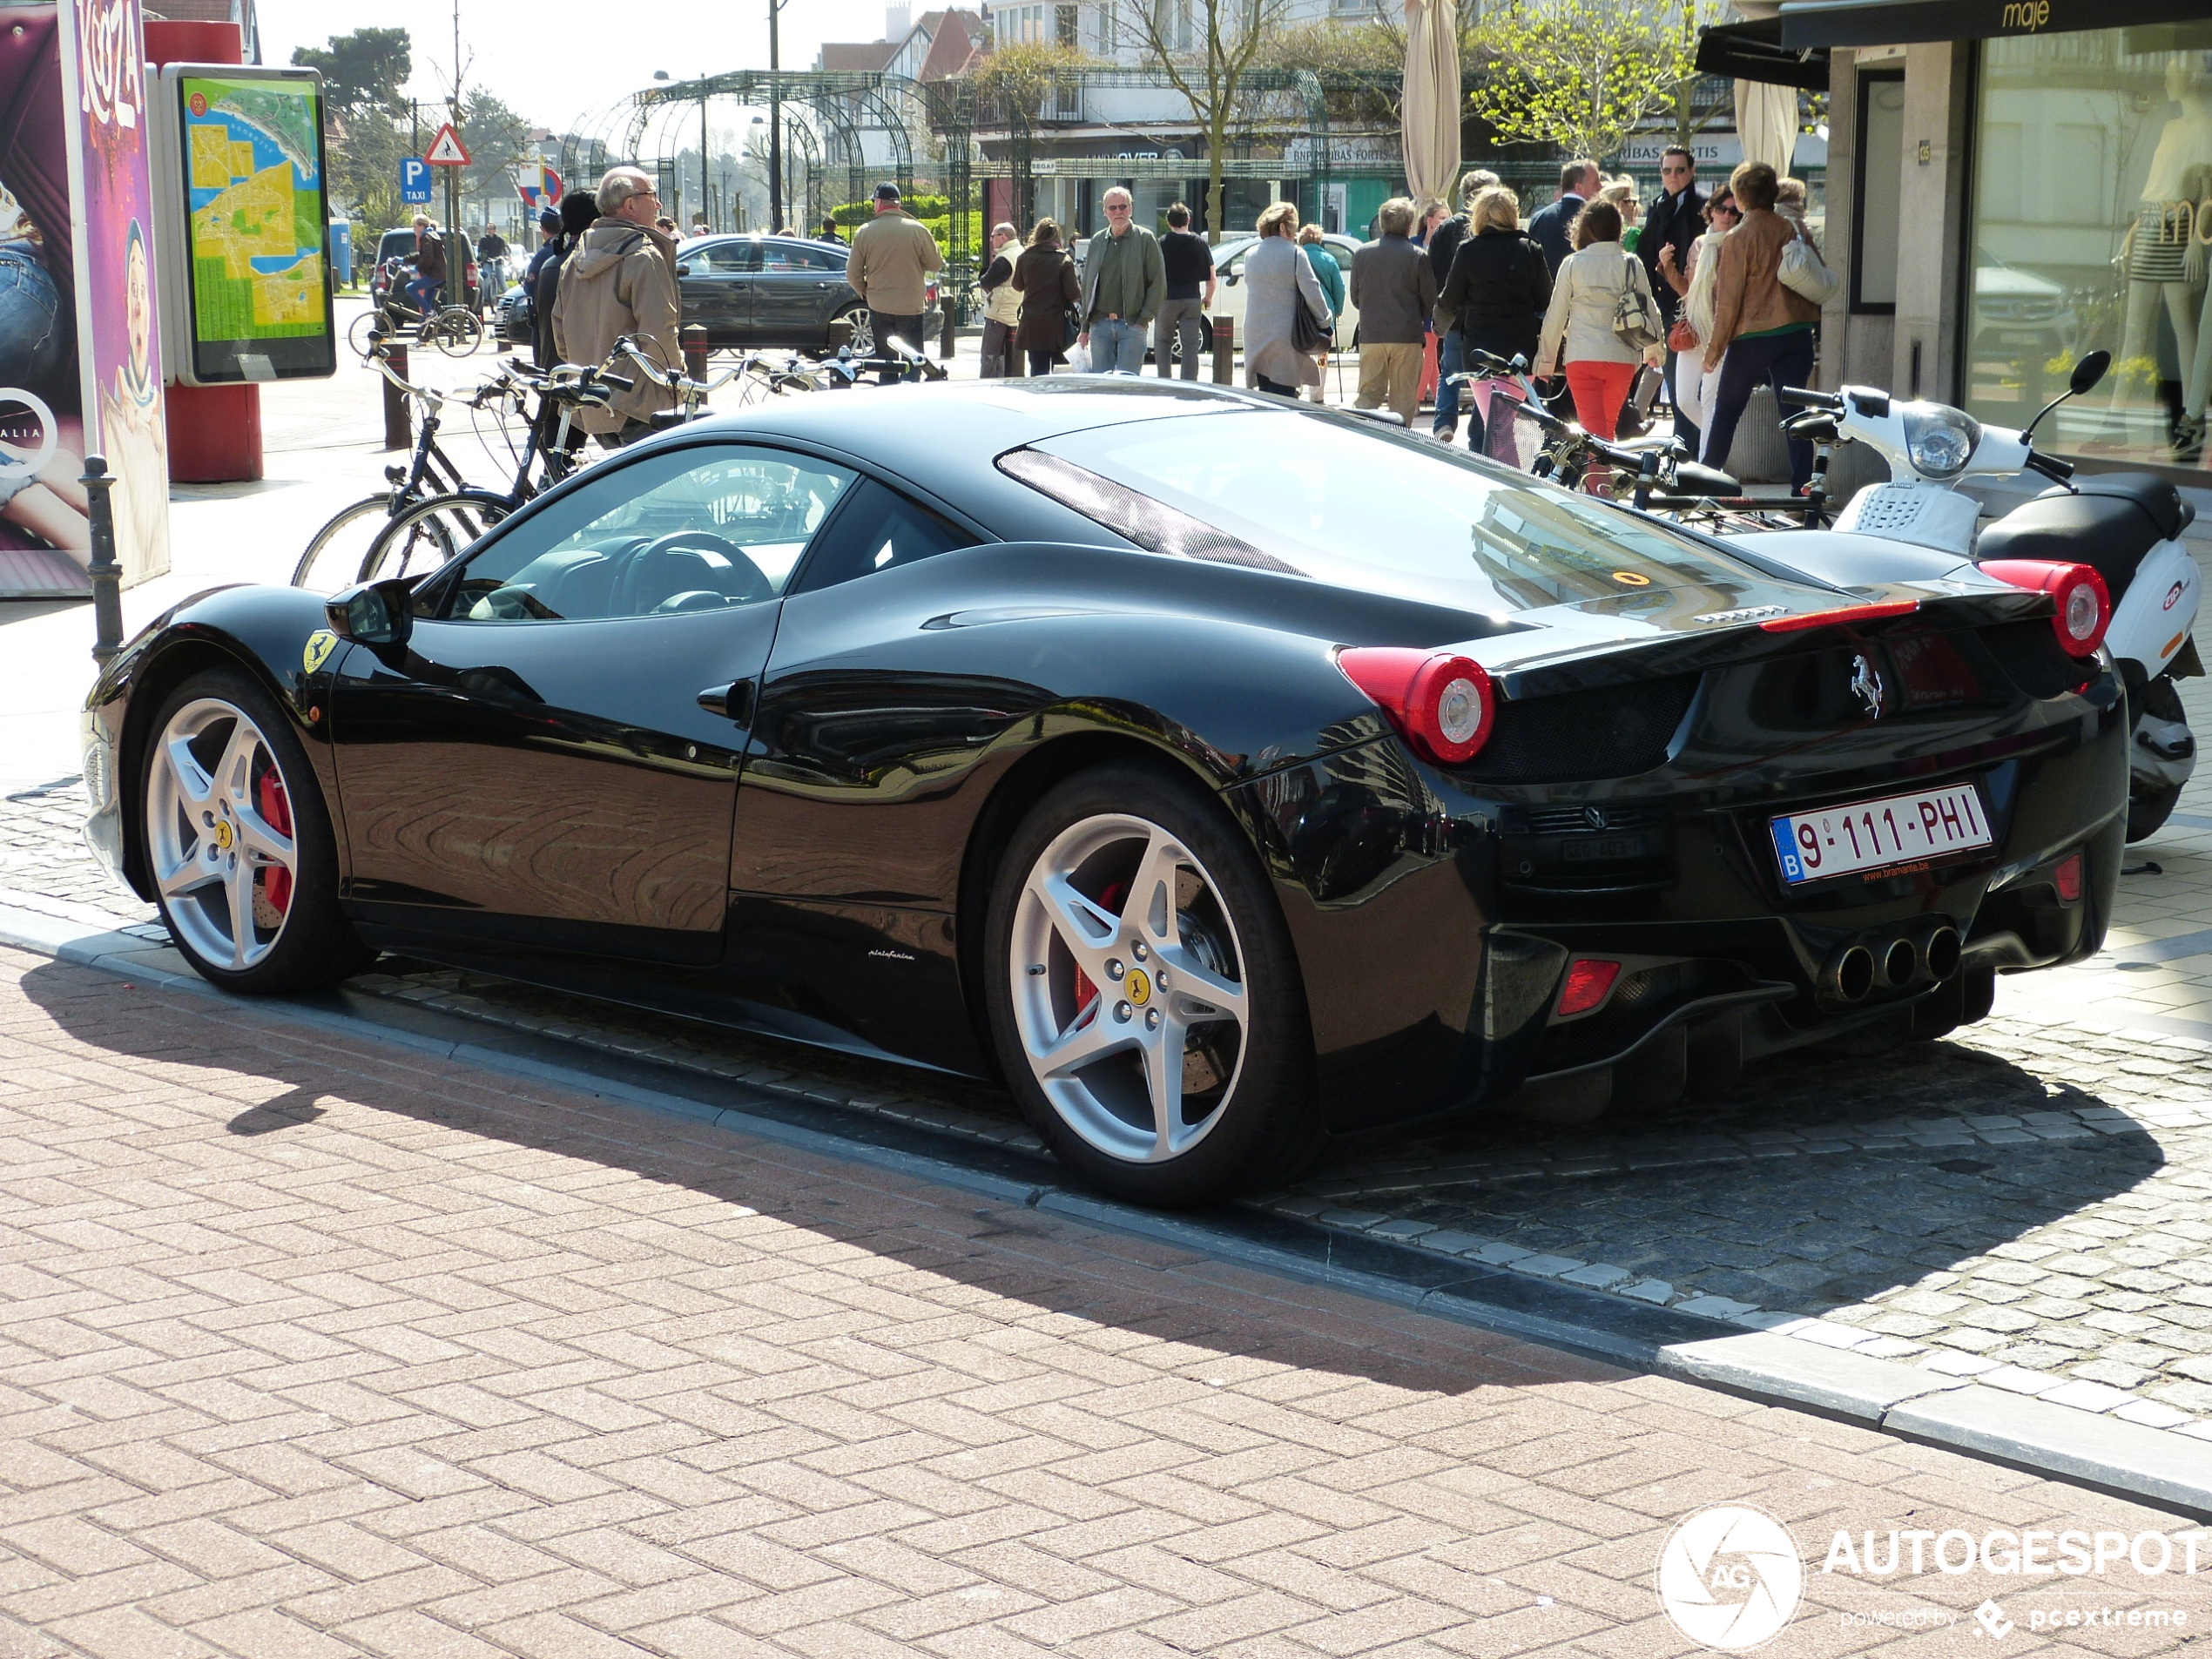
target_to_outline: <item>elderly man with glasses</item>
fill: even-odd
[[[1635,255],[1644,264],[1650,289],[1659,304],[1663,321],[1670,329],[1679,314],[1680,299],[1666,280],[1661,267],[1661,250],[1671,246],[1676,272],[1687,273],[1690,245],[1707,229],[1703,216],[1705,199],[1696,189],[1695,158],[1688,149],[1675,145],[1663,152],[1661,161],[1662,189],[1648,208]],[[1678,354],[1669,349],[1664,372],[1669,403],[1676,410],[1676,433],[1686,441],[1693,455],[1697,452],[1701,434],[1683,412],[1678,389]]]
[[[1141,373],[1149,331],[1167,295],[1163,254],[1151,230],[1134,224],[1132,193],[1116,185],[1106,192],[1102,203],[1108,219],[1108,232],[1089,240],[1082,276],[1082,331],[1077,342],[1087,349],[1092,372],[1136,374]]]
[[[627,335],[665,369],[680,372],[680,300],[675,273],[676,244],[655,225],[661,206],[652,180],[640,169],[619,165],[605,173],[595,194],[599,215],[563,261],[552,313],[553,338],[561,361],[600,364],[619,338]],[[578,409],[574,423],[610,447],[644,435],[655,411],[673,407],[675,395],[631,370],[636,386],[617,395],[607,408]]]

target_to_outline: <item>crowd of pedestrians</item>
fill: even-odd
[[[1492,428],[1492,391],[1465,397],[1460,377],[1477,353],[1527,360],[1546,400],[1607,440],[1642,423],[1663,384],[1676,442],[1709,465],[1725,468],[1743,411],[1759,385],[1806,384],[1812,377],[1819,307],[1789,268],[1820,259],[1805,221],[1804,185],[1761,163],[1737,166],[1727,184],[1703,194],[1690,152],[1673,145],[1661,158],[1661,189],[1645,206],[1632,179],[1609,179],[1587,157],[1563,163],[1556,198],[1530,213],[1495,172],[1471,169],[1458,180],[1457,206],[1399,197],[1385,202],[1348,266],[1289,201],[1264,208],[1241,264],[1244,384],[1269,394],[1319,398],[1341,316],[1358,313],[1358,409],[1387,409],[1411,428],[1433,393],[1432,437],[1457,443],[1464,408],[1469,447],[1511,458]],[[1159,232],[1136,221],[1131,192],[1116,185],[1099,199],[1106,224],[1078,256],[1055,219],[994,225],[980,281],[982,375],[1045,374],[1077,361],[1092,373],[1141,374],[1149,352],[1160,375],[1197,380],[1222,273],[1187,205],[1170,206]],[[590,196],[572,194],[538,219],[542,242],[519,278],[532,299],[536,361],[593,361],[622,333],[649,344],[671,368],[680,364],[673,232],[644,172],[617,166]],[[936,241],[888,183],[876,189],[873,219],[853,233],[846,279],[867,307],[876,338],[921,346],[929,279],[945,262]],[[644,385],[604,417],[614,442],[640,432],[669,395]],[[419,217],[416,290],[429,298],[447,278],[444,238]],[[515,256],[489,229],[474,251],[496,280]],[[1810,475],[1810,446],[1791,444],[1792,482]],[[843,242],[836,220],[823,220],[818,240]]]

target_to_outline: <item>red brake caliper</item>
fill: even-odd
[[[289,838],[293,833],[287,797],[273,765],[261,774],[257,786],[257,801],[260,813],[272,828]],[[273,907],[280,914],[287,912],[293,887],[293,873],[277,867],[268,867],[262,873],[265,894]]]
[[[1076,1002],[1075,1015],[1069,1022],[1070,1028],[1076,1024],[1098,995],[1097,988],[1081,968],[1075,969],[1074,990]],[[1127,895],[1129,885],[1125,882],[1116,882],[1103,890],[1097,900],[1102,907],[1117,912]]]

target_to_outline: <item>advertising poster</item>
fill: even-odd
[[[336,342],[329,286],[320,81],[310,72],[287,76],[254,69],[232,77],[198,71],[169,82],[179,101],[179,159],[186,174],[191,379],[201,385],[334,374]]]
[[[63,69],[57,7],[0,4],[0,597],[67,597],[89,595],[90,535],[81,476],[86,442],[75,317],[78,290]]]
[[[151,234],[152,213],[139,0],[63,0],[61,54],[68,115],[69,159],[78,210],[76,309],[82,330],[78,348],[85,442],[104,455],[116,482],[111,493],[118,556],[125,588],[168,570],[167,457]]]

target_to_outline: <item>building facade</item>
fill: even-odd
[[[2114,368],[2093,395],[2067,404],[2038,430],[2038,442],[2089,467],[2167,470],[2188,483],[2208,484],[2204,442],[2212,375],[2212,21],[2202,0],[1900,0],[1872,4],[1801,0],[1737,31],[1750,55],[1770,50],[1779,78],[1825,57],[1829,91],[1828,249],[1846,279],[1823,320],[1823,384],[1858,381],[1953,403],[1993,425],[2020,427],[2063,388],[2074,362],[2094,348],[2111,352]]]

